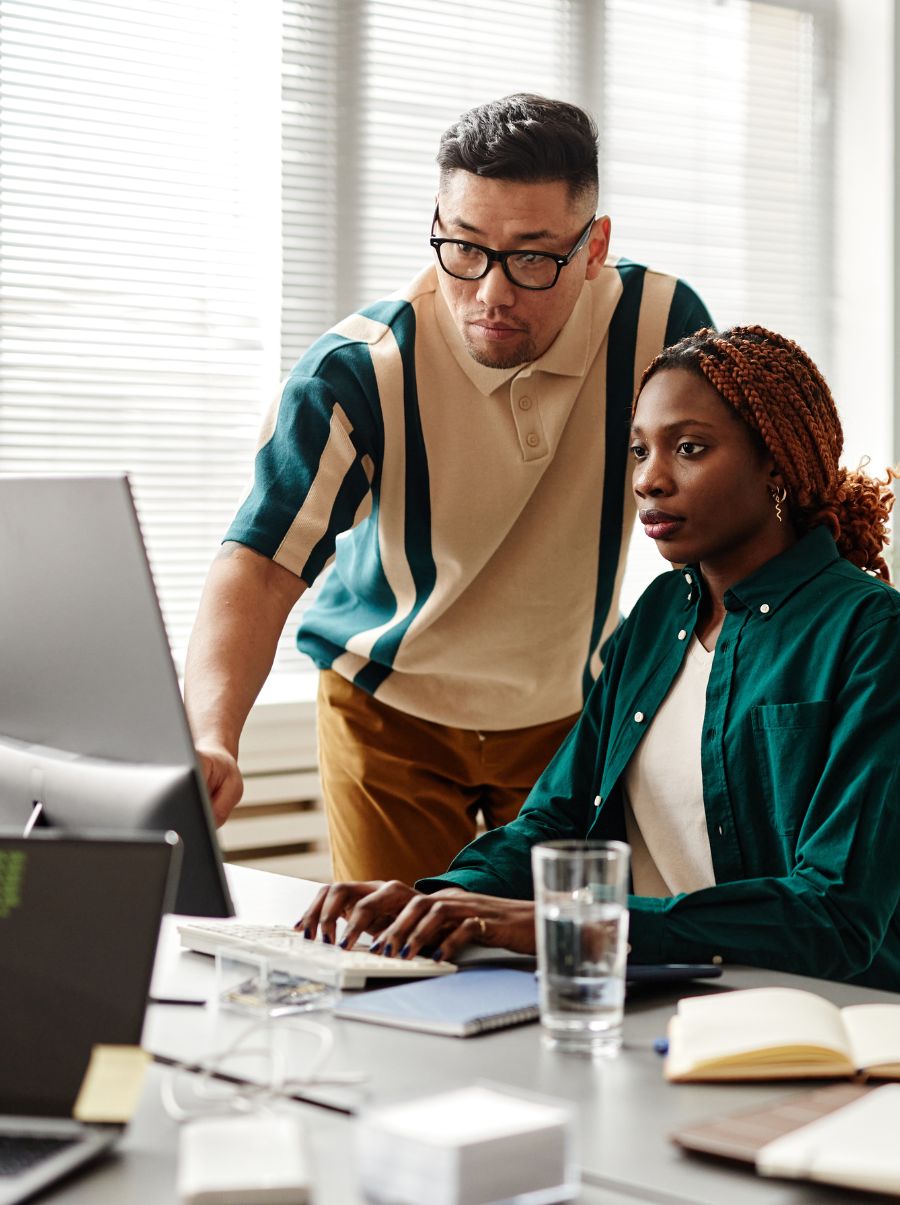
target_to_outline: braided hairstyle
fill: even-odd
[[[844,433],[830,389],[811,358],[793,341],[759,326],[735,327],[720,333],[706,327],[663,350],[644,371],[640,388],[657,372],[679,367],[704,378],[763,442],[786,486],[788,514],[799,534],[824,524],[835,538],[840,556],[890,582],[889,569],[881,554],[888,541],[887,522],[894,498],[890,483],[900,475],[890,467],[885,481],[839,466]]]

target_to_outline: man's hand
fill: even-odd
[[[243,779],[236,759],[228,750],[221,747],[197,748],[197,753],[204,776],[217,828],[222,825],[240,800],[243,790]]]
[[[322,888],[296,927],[312,938],[320,928],[324,942],[336,941],[336,921],[342,917],[348,924],[340,944],[350,949],[364,931],[377,937],[371,948],[388,956],[411,957],[427,949],[435,958],[451,959],[464,945],[473,944],[502,947],[520,953],[535,953],[534,902],[508,900],[451,888],[426,896],[399,881],[338,883]]]
[[[185,705],[218,825],[223,823],[242,795],[242,780],[236,761],[239,737],[251,707],[271,667],[279,638],[290,610],[305,588],[303,581],[276,563],[243,545],[225,544],[210,569],[187,652],[185,668]]]

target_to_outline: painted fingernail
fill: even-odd
[[[379,951],[381,943],[380,940],[371,944],[370,949],[370,953],[376,953]]]
[[[312,939],[312,932],[310,927],[306,927],[303,932],[306,939]]]
[[[384,956],[390,957],[392,953],[392,945],[390,942],[385,945],[383,952]]]
[[[332,944],[332,939],[327,933],[323,933],[323,940],[324,944]]]
[[[442,960],[442,951],[439,947],[433,953],[432,957],[435,962],[438,962]]]
[[[410,946],[407,942],[401,949],[399,953],[399,958],[405,958],[409,955],[410,951]]]
[[[348,939],[345,937],[338,943],[341,949],[346,949],[348,945]]]

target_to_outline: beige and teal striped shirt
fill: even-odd
[[[568,321],[549,349],[534,362],[505,370],[484,367],[470,357],[441,297],[433,266],[422,272],[408,288],[347,318],[318,340],[295,367],[262,433],[252,487],[225,538],[251,546],[311,584],[333,555],[335,566],[298,630],[298,648],[391,706],[428,720],[464,728],[499,730],[548,722],[577,712],[600,669],[599,648],[617,623],[619,584],[635,510],[626,465],[631,402],[643,368],[663,346],[711,321],[703,303],[685,283],[619,259],[586,284]]]

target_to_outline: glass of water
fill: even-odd
[[[558,1050],[613,1056],[621,1046],[627,950],[630,846],[622,842],[564,840],[539,844],[532,848],[537,949],[540,986],[540,1016],[546,1042]]]

